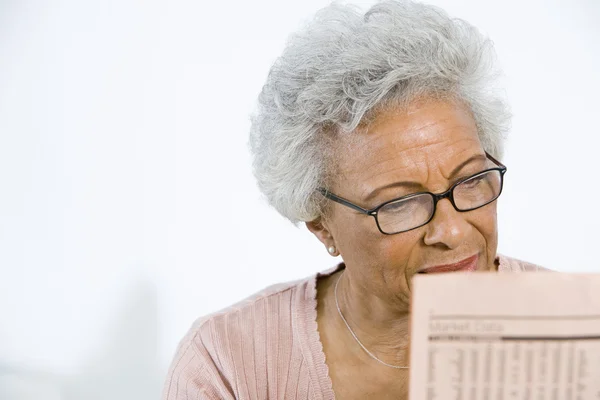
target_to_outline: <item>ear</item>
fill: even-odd
[[[326,224],[321,217],[314,220],[306,223],[307,228],[311,232],[323,243],[326,248],[328,248],[332,246],[336,246],[335,241],[331,233]]]

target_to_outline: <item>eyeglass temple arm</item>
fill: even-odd
[[[319,189],[319,191],[322,195],[331,200],[351,208],[359,212],[364,214],[371,215],[372,211],[365,209],[354,204],[345,199],[335,195],[335,194],[329,192],[325,189]]]
[[[506,169],[506,166],[491,155],[487,152],[485,152],[486,156],[493,162],[500,167]]]

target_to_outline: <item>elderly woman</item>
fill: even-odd
[[[411,279],[415,274],[457,271],[518,271],[538,269],[533,265],[497,255],[496,201],[501,194],[506,167],[499,161],[509,120],[507,107],[494,90],[493,45],[469,24],[450,18],[438,8],[407,1],[387,1],[375,5],[363,15],[348,6],[333,5],[319,12],[313,22],[291,37],[285,50],[273,66],[259,98],[259,106],[252,125],[251,139],[255,172],[260,188],[275,209],[293,222],[303,222],[330,255],[343,257],[339,266],[301,281],[273,286],[233,306],[198,320],[179,346],[166,383],[163,399],[402,399],[407,397]]]

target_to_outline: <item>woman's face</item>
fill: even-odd
[[[478,137],[475,121],[467,108],[451,101],[422,101],[414,103],[404,111],[391,110],[380,113],[367,130],[357,133],[350,142],[343,144],[338,159],[339,180],[329,189],[334,193],[364,208],[373,208],[389,200],[420,191],[439,193],[447,190],[455,182],[492,166],[486,157]],[[429,223],[417,229],[393,235],[384,235],[378,229],[373,217],[362,214],[332,201],[330,213],[322,220],[320,233],[311,228],[328,245],[334,244],[342,256],[355,285],[392,303],[400,310],[407,310],[410,297],[410,281],[412,276],[425,268],[456,263],[475,256],[474,267],[480,271],[495,269],[497,242],[496,202],[470,212],[457,212],[447,198],[438,202],[435,215]]]

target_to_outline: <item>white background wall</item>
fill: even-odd
[[[147,0],[75,1],[3,0],[0,9],[0,399],[157,399],[174,347],[195,318],[229,304],[272,283],[300,278],[332,266],[334,261],[306,230],[295,228],[266,206],[254,184],[247,147],[248,117],[270,66],[282,49],[287,35],[328,1],[237,0],[229,2]],[[562,271],[600,271],[597,255],[600,220],[598,202],[600,55],[600,3],[596,0],[517,1],[435,0],[438,5],[480,27],[494,39],[507,79],[507,90],[516,115],[505,159],[509,169],[500,207],[500,251]]]

